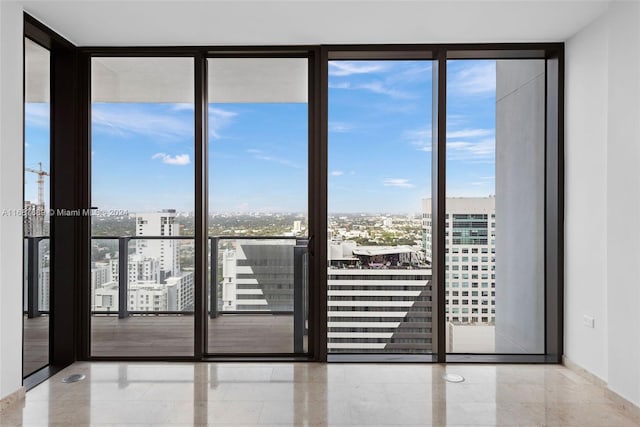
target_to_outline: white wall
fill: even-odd
[[[566,45],[567,59],[566,123],[565,254],[565,354],[569,359],[608,382],[610,389],[640,405],[640,317],[636,314],[640,303],[640,230],[636,225],[640,217],[640,67],[640,4],[633,2],[614,2],[603,17],[571,38]],[[595,317],[595,329],[583,326],[583,315]]]
[[[22,124],[22,48],[23,44],[22,7],[16,2],[0,2],[0,399],[21,388],[22,379],[22,219],[18,216],[6,216],[1,214],[4,209],[22,209],[22,153],[23,147]]]
[[[637,225],[640,217],[640,106],[640,3],[615,3],[609,14],[609,78],[608,99],[609,103],[607,135],[607,237],[608,259],[607,274],[608,344],[609,348],[608,367],[608,380],[611,388],[623,396],[640,404],[640,318],[638,314],[640,303],[640,229]]]
[[[605,16],[569,40],[566,45],[566,111],[565,172],[565,353],[573,361],[603,379],[607,378],[607,337],[606,283],[607,277],[606,216],[607,128],[608,90],[607,31],[608,20]],[[595,329],[585,328],[582,323],[583,314],[595,317]]]

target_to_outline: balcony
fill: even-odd
[[[126,236],[114,237],[92,237],[91,292],[91,355],[99,357],[174,356],[193,356],[194,343],[194,319],[193,236]],[[281,354],[302,353],[306,351],[306,316],[307,310],[306,241],[292,237],[210,237],[209,241],[208,354]],[[48,340],[48,271],[43,259],[49,260],[43,254],[48,246],[48,237],[30,237],[25,239],[27,274],[25,278],[25,346],[34,357],[34,369],[46,364]],[[153,252],[163,253],[159,259],[155,259]]]
[[[91,355],[98,357],[192,356],[194,345],[194,299],[193,260],[194,239],[190,236],[102,236],[93,238],[91,276]],[[293,237],[225,237],[209,237],[208,318],[208,353],[215,355],[301,354],[306,352],[308,299],[307,260],[307,241]],[[368,263],[359,266],[333,265],[328,268],[328,348],[331,353],[368,353],[423,354],[432,352],[431,273],[429,268],[410,263],[402,269],[398,260],[394,265],[368,269]],[[31,288],[29,302],[43,300],[37,295],[48,295],[48,282],[43,280],[44,272],[41,251],[46,238],[28,238],[28,258],[30,275],[26,282]],[[35,349],[46,344],[46,307],[32,304],[25,308],[25,344]]]

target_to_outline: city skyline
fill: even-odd
[[[334,213],[419,213],[421,199],[430,196],[431,142],[431,61],[331,61],[329,73],[329,212]],[[131,212],[153,212],[169,206],[184,212],[193,212],[193,107],[185,104],[94,104],[92,118],[92,204],[102,209],[127,209]],[[307,104],[209,104],[210,213],[307,212]],[[447,197],[462,196],[470,197],[495,195],[495,61],[449,61],[447,156]],[[25,166],[32,167],[42,160],[44,169],[48,171],[48,104],[27,103],[25,109]],[[36,179],[26,176],[25,200],[37,200]]]

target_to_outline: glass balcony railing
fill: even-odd
[[[49,248],[50,244],[49,237],[44,236],[24,237],[24,280],[23,289],[24,293],[23,304],[23,312],[29,318],[34,318],[49,313],[50,266],[49,268],[50,252]]]
[[[308,302],[307,240],[289,236],[226,236],[208,238],[207,314],[209,318],[209,352],[214,353],[242,352],[291,353],[305,353],[306,347]],[[133,335],[142,331],[149,331],[164,327],[187,332],[192,331],[195,302],[194,263],[194,238],[190,236],[125,236],[121,237],[97,236],[92,238],[91,288],[95,354],[103,355],[110,351],[137,348]],[[181,332],[173,338],[181,342],[190,340]],[[118,329],[118,340],[103,334]],[[128,323],[116,321],[129,318]],[[140,339],[150,339],[144,333]],[[158,354],[165,349],[152,350]]]
[[[168,314],[193,313],[194,301],[194,238],[189,236],[148,236],[104,237],[93,237],[91,274],[92,310],[94,314],[118,314],[121,318],[133,314]],[[253,313],[295,313],[296,299],[307,300],[302,291],[306,288],[306,240],[293,237],[226,237],[209,237],[209,314],[214,319],[218,314]]]

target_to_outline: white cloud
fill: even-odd
[[[398,72],[389,73],[389,75],[386,79],[387,82],[392,83],[411,83],[429,81],[432,77],[432,66],[430,62],[426,63],[422,62],[417,65],[409,67]],[[426,86],[427,90],[429,90],[431,86]]]
[[[494,132],[490,129],[463,129],[461,130],[447,132],[447,138],[469,138],[480,137],[490,135]]]
[[[352,84],[348,82],[341,82],[337,83],[333,82],[329,82],[329,88],[334,89],[361,90],[366,90],[373,93],[390,96],[390,97],[400,99],[409,99],[416,98],[416,96],[404,91],[395,89],[385,82],[379,81],[373,81],[368,83],[356,84]]]
[[[496,74],[495,61],[484,61],[482,62],[473,62],[466,66],[460,68],[451,78],[449,86],[451,93],[459,95],[470,95],[495,93],[496,87]]]
[[[297,169],[301,169],[301,166],[296,163],[284,158],[274,156],[268,153],[264,153],[262,150],[254,149],[247,149],[246,152],[253,155],[254,159],[277,163],[286,166],[291,167]]]
[[[373,82],[367,83],[357,86],[357,88],[362,89],[368,90],[374,93],[381,94],[389,96],[393,98],[400,98],[404,99],[416,97],[409,94],[409,93],[394,89],[383,83],[379,81],[375,81]]]
[[[329,122],[328,127],[329,132],[341,133],[345,133],[351,131],[353,128],[353,126],[347,123],[341,122]]]
[[[328,84],[329,89],[330,88],[337,89],[349,89],[353,88],[351,84],[348,82],[340,82],[338,83],[330,81]]]
[[[46,103],[25,103],[25,115],[24,119],[26,124],[32,126],[43,128],[50,128],[50,104]]]
[[[410,183],[409,179],[399,178],[388,178],[383,181],[383,185],[386,186],[398,187],[405,188],[411,188],[415,187],[415,185]]]
[[[495,177],[493,176],[479,176],[474,178],[477,180],[471,182],[471,185],[479,187],[488,187],[492,188],[494,187]]]
[[[362,62],[362,63],[347,61],[329,61],[329,76],[347,76],[355,74],[365,74],[384,71],[387,67],[380,63]]]
[[[495,154],[495,138],[479,138],[493,135],[493,130],[489,129],[463,129],[453,131],[447,133],[447,158],[455,160],[484,160],[488,158],[493,158]],[[432,131],[430,127],[404,131],[403,138],[416,147],[418,151],[432,152]]]
[[[208,110],[209,116],[209,122],[208,124],[210,137],[213,139],[220,139],[221,137],[220,131],[224,128],[230,125],[238,114],[235,112],[230,111],[215,107],[210,106]]]
[[[335,176],[335,177],[344,175],[344,173],[345,172],[341,171],[336,170],[331,172],[331,176]]]
[[[447,141],[447,158],[451,160],[478,161],[492,161],[495,157],[495,141],[493,138],[489,138],[474,142],[468,141]]]
[[[190,156],[187,154],[183,154],[172,156],[165,153],[157,153],[152,156],[152,159],[161,159],[162,162],[166,164],[183,166],[191,163]]]
[[[178,104],[174,104],[172,109],[175,111],[194,111],[196,106],[192,103],[176,103]]]
[[[431,128],[424,128],[420,129],[409,130],[404,132],[404,139],[413,145],[416,146],[419,151],[423,151],[428,152],[432,151],[432,132]]]
[[[157,112],[149,112],[135,107],[117,108],[112,104],[94,104],[92,108],[92,127],[96,130],[119,135],[124,136],[135,134],[167,139],[188,138],[193,136],[194,132],[194,128],[193,121],[175,116],[170,111],[165,113]]]

